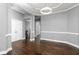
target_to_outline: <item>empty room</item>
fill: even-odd
[[[0,3],[0,55],[79,55],[79,3]]]

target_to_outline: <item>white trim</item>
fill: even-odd
[[[75,44],[65,41],[63,41],[52,39],[41,38],[41,40],[45,40],[54,42],[58,42],[68,44],[73,46],[77,48],[79,48],[79,46]],[[34,38],[30,40],[30,41],[34,41]]]
[[[60,13],[61,12],[65,12],[70,10],[78,6],[79,4],[78,3],[73,6],[64,10],[57,11],[52,13],[53,14]],[[25,14],[23,12],[19,10],[14,8],[13,6],[11,9],[23,14]],[[38,14],[31,12],[29,12],[28,8],[27,11],[33,15],[41,15],[43,14]],[[19,5],[24,9],[26,9],[22,7],[24,6]],[[17,5],[16,3],[15,6]],[[30,7],[30,6],[29,5],[29,7]]]
[[[25,38],[24,36],[23,38],[16,40],[12,40],[11,38],[11,42],[14,42],[20,40],[24,40]],[[5,37],[11,37],[13,35],[9,34],[6,34]]]
[[[60,13],[61,12],[65,12],[70,10],[78,6],[79,6],[79,4],[75,4],[75,5],[71,7],[64,10],[62,10],[52,13],[53,14]]]
[[[34,39],[30,39],[30,41],[34,41],[36,39],[32,38]]]
[[[11,40],[11,42],[19,41],[20,40],[24,40],[24,38],[20,38],[22,39],[15,40]]]
[[[75,4],[75,5],[71,7],[64,10],[57,11],[50,14],[50,15],[53,14],[64,12],[68,11],[78,6],[79,6],[79,4]],[[41,14],[35,14],[38,15],[43,15]]]
[[[10,36],[11,38],[11,34],[9,33],[4,36],[9,37]]]
[[[45,40],[50,41],[63,43],[71,45],[77,48],[79,48],[79,46],[75,44],[65,41],[61,41],[52,39],[41,38],[41,40]]]
[[[69,32],[62,32],[50,31],[41,31],[41,33],[52,33],[63,34],[70,34],[75,35],[79,35],[79,33]]]
[[[8,52],[12,50],[12,47],[8,48],[7,50],[3,51],[0,52],[0,55],[5,54],[9,53]]]
[[[65,10],[66,11],[68,11],[78,6],[79,6],[79,4],[75,4],[75,5]]]
[[[13,42],[21,40],[25,40],[25,38],[24,38],[17,40],[11,42]],[[34,41],[34,37],[33,39],[30,39],[30,41]]]

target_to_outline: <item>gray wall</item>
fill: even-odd
[[[66,32],[67,30],[67,14],[65,13],[57,13],[59,14],[50,15],[42,16],[41,19],[41,30],[44,31],[55,31]]]
[[[8,16],[8,4],[4,3],[0,3],[0,52],[4,51],[11,47],[11,44],[10,37],[6,37],[6,33],[7,35],[10,31],[8,24],[9,26],[8,21],[9,23]]]
[[[66,36],[68,36],[66,34],[58,33],[51,33],[51,31],[56,32],[67,32],[68,28],[67,30],[67,23],[68,21],[67,17],[67,13],[63,12],[61,13],[59,13],[51,15],[42,16],[41,19],[41,37],[44,38],[51,39],[55,39],[63,41],[66,40]],[[45,31],[47,32],[42,32]],[[50,33],[49,34],[49,32],[50,32]]]
[[[79,6],[77,7],[76,7],[72,9],[67,12],[68,16],[68,32],[79,33]],[[71,42],[75,44],[79,45],[79,35],[72,35],[68,34],[67,39]]]
[[[74,44],[79,45],[79,35],[69,34],[67,34],[72,32],[73,33],[79,33],[79,6],[77,7],[76,7],[68,11],[54,14],[50,15],[42,16],[41,21],[41,38],[43,38],[52,39],[53,41],[53,39],[62,41],[66,41]],[[52,33],[52,31],[55,32],[69,32],[67,33]],[[42,32],[45,31],[47,32]]]
[[[67,12],[68,16],[68,29],[69,27],[68,31],[71,32],[79,33],[79,6],[77,7],[76,7],[72,9]]]

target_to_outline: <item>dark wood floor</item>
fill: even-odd
[[[70,45],[62,43],[54,42],[47,41],[43,40],[41,40],[40,49],[41,55],[78,55],[79,53],[79,49]],[[35,52],[34,46],[35,46],[33,42],[29,42],[27,45],[26,42],[24,40],[20,40],[20,41],[13,42],[12,44],[13,50],[6,54],[9,55],[37,55]],[[40,55],[40,54],[39,53],[39,55]]]

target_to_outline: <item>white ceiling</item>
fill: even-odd
[[[15,10],[23,14],[27,14],[26,13],[34,15],[44,15],[40,13],[40,9],[45,8],[43,7],[48,7],[52,8],[52,14],[66,11],[71,9],[79,5],[78,3],[61,3],[63,4],[59,3],[23,3],[17,4],[19,3],[13,3],[11,8],[14,10]],[[55,8],[56,7],[58,8]]]

